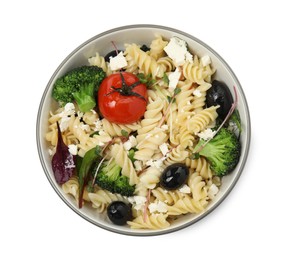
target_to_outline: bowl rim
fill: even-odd
[[[222,57],[213,49],[208,45],[196,37],[190,34],[174,28],[155,24],[132,24],[128,25],[112,28],[114,29],[107,30],[92,37],[81,44],[70,53],[60,64],[50,78],[46,86],[39,104],[36,123],[36,140],[38,153],[42,167],[48,180],[55,191],[65,204],[77,214],[92,224],[109,231],[123,235],[138,236],[151,236],[167,234],[173,232],[183,229],[197,222],[208,215],[218,207],[227,197],[235,186],[241,176],[246,163],[249,152],[251,139],[251,122],[249,109],[246,97],[239,81],[232,69]],[[247,140],[245,150],[242,151],[243,155],[242,163],[239,168],[237,175],[229,186],[227,190],[215,204],[205,211],[198,217],[188,222],[173,228],[161,230],[141,230],[142,232],[132,229],[128,231],[110,227],[94,221],[88,217],[82,212],[74,208],[61,193],[54,181],[51,177],[49,172],[45,165],[45,160],[42,152],[42,148],[40,140],[40,121],[44,102],[48,92],[55,77],[61,69],[71,57],[88,44],[103,36],[108,35],[111,33],[133,29],[144,29],[142,28],[151,29],[157,29],[164,30],[186,36],[201,45],[215,55],[223,65],[229,72],[234,81],[237,83],[237,91],[241,92],[241,95],[245,109],[247,113],[245,115],[247,119],[246,123],[247,135]]]

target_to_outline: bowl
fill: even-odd
[[[40,160],[45,173],[51,185],[62,200],[75,212],[83,218],[95,225],[110,231],[130,235],[157,235],[179,230],[193,224],[210,213],[224,200],[234,187],[242,172],[248,155],[250,140],[250,123],[249,110],[243,90],[237,78],[230,67],[219,54],[206,44],[190,34],[171,28],[155,25],[130,25],[110,30],[97,35],[85,42],[77,48],[61,63],[52,76],[45,89],[40,104],[37,119],[37,144]],[[100,213],[89,205],[85,205],[80,209],[72,196],[63,192],[62,188],[55,180],[51,165],[51,156],[49,153],[49,145],[45,139],[45,136],[48,130],[48,119],[50,111],[56,109],[57,104],[52,98],[52,88],[56,79],[75,67],[88,64],[88,58],[94,56],[97,51],[103,56],[113,50],[112,41],[116,44],[119,49],[123,49],[125,43],[135,43],[140,45],[144,44],[149,45],[154,38],[155,40],[155,35],[160,35],[167,40],[173,37],[177,37],[185,41],[192,52],[200,57],[207,55],[209,56],[216,71],[212,78],[225,82],[233,94],[233,85],[236,89],[238,94],[238,102],[237,106],[242,122],[242,131],[240,139],[242,148],[239,162],[233,172],[223,177],[221,186],[218,193],[208,205],[204,211],[196,214],[186,214],[173,221],[169,227],[157,230],[132,229],[128,226],[117,226],[110,222],[105,213]]]

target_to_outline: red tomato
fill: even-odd
[[[98,103],[99,109],[104,118],[111,122],[121,124],[128,124],[133,123],[139,120],[144,114],[146,109],[147,101],[147,90],[146,85],[140,83],[138,78],[134,74],[126,72],[122,72],[118,73],[112,74],[103,80],[99,88],[98,95]]]

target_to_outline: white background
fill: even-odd
[[[97,259],[105,257],[119,259],[201,259],[287,259],[288,254],[287,243],[288,224],[287,203],[288,186],[287,155],[287,88],[287,64],[288,52],[287,29],[288,19],[284,1],[249,1],[249,5],[242,1],[135,1],[95,1],[15,1],[1,1],[0,8],[1,47],[0,64],[1,68],[0,87],[1,134],[0,207],[0,259]],[[79,45],[96,34],[119,26],[140,23],[157,24],[172,27],[190,33],[208,44],[226,60],[238,77],[245,92],[250,109],[252,125],[252,138],[249,158],[241,178],[229,196],[213,213],[194,225],[171,234],[153,237],[136,237],[120,235],[103,230],[85,221],[64,204],[49,184],[40,164],[36,146],[36,116],[41,96],[50,77],[62,60]]]

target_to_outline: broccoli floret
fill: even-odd
[[[81,112],[86,112],[94,108],[96,104],[95,98],[95,94],[98,90],[100,84],[106,75],[102,68],[95,66],[81,66],[70,71],[63,76],[57,79],[53,87],[52,93],[52,97],[62,105],[71,102],[76,101]]]
[[[96,177],[96,181],[95,181],[98,186],[111,192],[120,194],[124,196],[132,196],[135,190],[135,186],[131,186],[129,183],[129,178],[120,174],[122,169],[119,165],[117,165],[114,159],[112,160],[104,163],[103,167],[101,169],[98,173]]]
[[[133,195],[135,190],[135,186],[131,186],[129,183],[129,178],[125,176],[122,175],[118,177],[114,184],[114,192],[117,193],[118,193],[124,196],[128,196],[128,197]]]
[[[215,172],[215,174],[219,176],[223,176],[231,172],[236,166],[239,160],[241,152],[241,146],[239,141],[234,133],[225,128],[221,128],[217,135],[206,144],[203,149],[199,151],[199,155],[206,157],[210,164],[211,169]],[[201,139],[197,145],[196,144],[195,151],[197,151],[205,142],[205,140]]]

